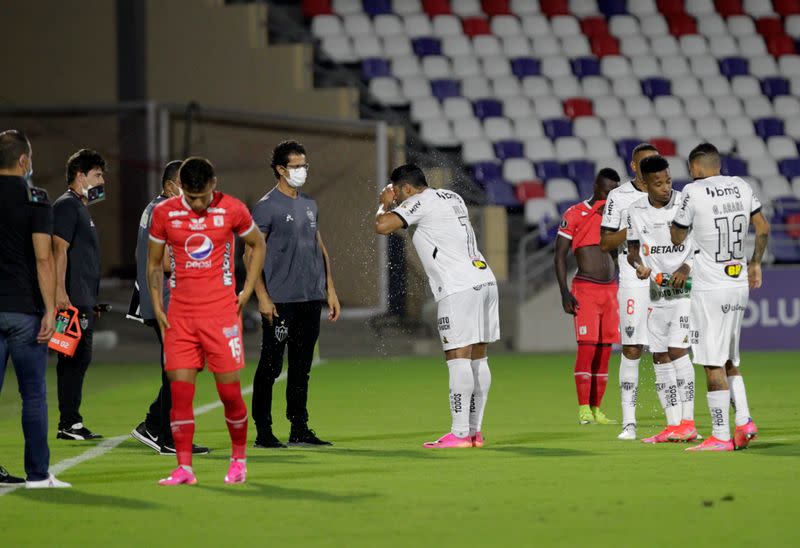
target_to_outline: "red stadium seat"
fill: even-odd
[[[569,15],[568,2],[567,0],[540,0],[540,11],[546,16],[550,17],[558,15]]]
[[[596,36],[591,39],[591,45],[593,53],[598,57],[602,57],[612,55],[620,55],[620,49],[618,40],[612,36],[607,35],[605,36]]]
[[[773,0],[773,7],[776,12],[780,15],[784,17],[791,15],[800,14],[800,0]]]
[[[657,0],[657,7],[659,12],[667,18],[677,15],[685,14],[686,13],[683,0]]]
[[[517,184],[515,190],[517,198],[522,204],[529,200],[536,198],[545,198],[546,196],[544,184],[540,181],[524,181]]]
[[[593,107],[593,103],[588,99],[580,97],[574,97],[565,100],[563,104],[564,114],[572,119],[583,116],[594,116]]]
[[[776,35],[780,35],[785,34],[783,23],[779,17],[762,17],[756,20],[756,29],[766,40],[769,36]]]
[[[791,237],[791,238],[800,239],[800,220],[800,214],[796,213],[785,216],[784,224],[793,226],[787,230],[787,235]]]
[[[779,35],[772,35],[767,38],[767,48],[770,54],[776,57],[787,55],[796,54],[795,42],[787,35],[781,34]]]
[[[430,16],[441,15],[447,15],[452,14],[450,6],[449,0],[422,0],[423,8],[426,14]]]
[[[581,30],[588,38],[592,38],[596,36],[609,36],[610,34],[606,18],[599,16],[590,16],[592,17],[587,17],[581,20]]]
[[[725,17],[736,15],[745,15],[741,0],[715,0],[715,6],[716,10],[720,16]]]
[[[489,21],[481,17],[469,17],[462,20],[464,34],[471,37],[482,35],[488,35],[492,34]]]
[[[302,5],[302,10],[304,17],[311,18],[317,15],[328,15],[333,14],[331,4],[331,0],[303,0]]]
[[[489,16],[504,15],[511,15],[511,12],[508,0],[482,0],[481,3],[483,11]]]
[[[649,140],[649,143],[656,147],[658,151],[661,156],[677,156],[676,146],[675,142],[671,139],[667,138],[653,138]]]
[[[668,16],[668,25],[671,34],[677,37],[685,35],[697,34],[697,25],[695,19],[691,16],[685,13],[681,13]]]

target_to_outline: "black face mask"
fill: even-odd
[[[92,205],[102,201],[106,199],[105,185],[101,184],[88,189],[86,197],[87,201],[87,205]]]

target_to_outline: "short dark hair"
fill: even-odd
[[[271,161],[271,167],[276,178],[279,179],[280,175],[277,170],[278,166],[285,166],[288,164],[290,155],[305,155],[306,151],[303,145],[296,141],[292,140],[287,140],[279,143],[273,150]]]
[[[168,162],[165,167],[162,176],[162,189],[168,180],[175,180],[183,161],[179,160],[175,160]]]
[[[428,185],[425,175],[421,168],[414,164],[405,164],[394,169],[390,175],[390,179],[393,184],[401,183],[402,184],[408,184],[418,189],[427,187]]]
[[[669,163],[665,158],[659,155],[654,156],[649,156],[641,160],[639,164],[639,169],[643,176],[648,174],[657,173],[669,169]]]
[[[712,144],[708,142],[704,142],[693,148],[689,155],[689,162],[693,162],[700,159],[706,159],[719,161],[719,150]]]
[[[11,129],[0,133],[0,169],[8,169],[13,168],[21,156],[31,153],[30,144],[25,134],[18,130]]]
[[[183,161],[180,167],[180,180],[182,188],[186,191],[196,193],[204,191],[210,181],[214,179],[215,175],[214,168],[210,161],[201,157],[190,157]]]
[[[66,167],[66,181],[68,185],[73,183],[78,173],[87,173],[95,168],[99,168],[105,172],[106,163],[102,156],[97,151],[90,149],[81,149],[75,153],[68,159]]]
[[[632,158],[637,157],[635,156],[642,152],[650,151],[658,153],[659,152],[656,147],[651,144],[646,142],[642,142],[635,147],[632,152]]]
[[[605,178],[619,183],[621,179],[617,171],[611,168],[606,167],[601,169],[598,173],[595,182],[598,182],[601,178]]]

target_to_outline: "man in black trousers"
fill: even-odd
[[[253,386],[252,412],[257,431],[255,447],[270,448],[286,447],[273,433],[271,408],[273,384],[282,371],[284,350],[288,346],[287,406],[286,415],[291,424],[288,445],[293,446],[323,446],[332,444],[318,438],[308,426],[307,396],[310,371],[317,339],[319,335],[322,303],[327,302],[330,321],[336,321],[340,313],[340,306],[334,287],[329,257],[317,227],[318,213],[316,201],[299,191],[305,182],[308,171],[305,148],[295,141],[283,141],[274,149],[271,166],[278,184],[261,199],[253,209],[253,218],[267,240],[267,253],[264,266],[264,278],[257,284],[256,291],[262,316],[262,348]]]
[[[163,455],[175,455],[175,449],[170,424],[171,396],[169,381],[164,370],[164,349],[161,331],[155,319],[147,281],[147,258],[150,226],[152,219],[153,210],[158,204],[171,197],[182,195],[178,174],[183,161],[175,160],[166,164],[162,177],[162,192],[147,205],[140,219],[135,256],[137,267],[137,276],[127,318],[141,322],[154,330],[159,344],[161,371],[161,386],[156,398],[151,404],[145,418],[131,433],[133,438]],[[169,299],[169,284],[167,279],[172,270],[172,255],[170,251],[164,255],[164,304],[166,309]],[[195,455],[209,453],[208,448],[194,445],[192,450]]]

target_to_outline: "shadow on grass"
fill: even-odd
[[[486,447],[482,450],[503,453],[507,453],[530,457],[582,457],[595,455],[594,453],[586,451],[562,448],[542,447],[521,446],[501,445],[503,446]]]
[[[504,436],[499,439],[489,439],[487,436],[487,441],[504,445],[515,444],[535,443],[544,440],[550,441],[555,440],[584,440],[586,436],[584,433],[577,430],[573,432],[532,432],[522,433],[512,436]]]
[[[429,430],[428,431],[410,432],[394,432],[375,434],[360,436],[351,436],[337,439],[338,443],[346,442],[365,441],[393,440],[398,439],[409,439],[418,438],[422,440],[420,443],[432,437],[435,433]]]
[[[419,459],[431,459],[436,451],[429,450],[425,450],[420,442],[420,449],[358,449],[342,448],[328,450],[334,454],[344,456],[376,458],[396,458]]]
[[[292,500],[307,500],[332,503],[345,503],[362,501],[379,497],[378,493],[350,493],[342,494],[306,489],[284,487],[272,484],[249,481],[243,486],[209,486],[199,485],[198,489],[239,497],[253,497]]]
[[[768,442],[759,442],[755,441],[746,450],[747,453],[754,453],[765,456],[783,456],[796,457],[800,456],[800,444],[794,443]]]
[[[158,504],[141,499],[129,498],[119,496],[91,494],[72,489],[57,489],[27,490],[23,488],[10,495],[16,498],[23,498],[39,503],[45,503],[59,505],[93,506],[98,507],[116,508],[128,510],[141,510],[166,509],[164,505]]]

